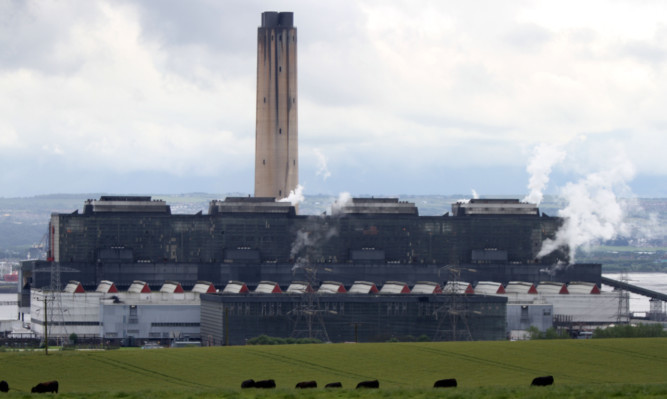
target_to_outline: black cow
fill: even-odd
[[[358,383],[356,387],[356,389],[365,388],[375,388],[375,389],[379,388],[379,381],[377,380],[373,380],[371,381],[363,381]]]
[[[257,388],[261,388],[265,389],[276,388],[276,384],[274,380],[272,379],[267,379],[269,380],[265,380],[255,381],[254,387]]]
[[[255,386],[255,382],[253,379],[249,379],[242,382],[241,386],[242,390],[244,388],[254,388]]]
[[[315,381],[304,381],[296,384],[295,388],[299,389],[316,388],[317,388],[317,382]]]
[[[449,379],[445,379],[437,380],[434,384],[433,388],[442,388],[457,387],[457,381],[454,377]]]
[[[9,391],[9,387],[8,383],[4,380],[0,381],[0,392],[7,392]]]
[[[325,388],[342,388],[342,383],[340,382],[333,382],[325,385]]]
[[[543,376],[541,377],[537,377],[532,380],[531,386],[546,386],[554,384],[554,380],[553,376]]]
[[[56,381],[48,381],[50,382],[45,382],[39,383],[35,386],[32,388],[31,392],[34,393],[45,393],[49,392],[54,393],[58,393],[58,382]]]

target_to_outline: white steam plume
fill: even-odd
[[[314,152],[318,160],[318,165],[316,173],[317,176],[322,176],[323,180],[326,181],[331,175],[327,165],[327,161],[326,157],[322,154],[320,150],[316,148]]]
[[[626,223],[624,218],[625,214],[624,203],[616,198],[616,192],[628,191],[626,184],[634,175],[634,167],[620,151],[615,158],[609,159],[610,165],[603,170],[589,174],[575,183],[568,183],[562,190],[561,195],[569,204],[558,214],[565,219],[562,227],[558,230],[554,239],[548,239],[544,241],[541,249],[537,256],[540,258],[547,255],[561,247],[567,245],[569,249],[570,263],[574,263],[576,250],[580,247],[586,247],[595,242],[613,239],[620,235],[624,236],[630,234],[630,226]]]
[[[303,194],[304,188],[302,185],[298,185],[295,189],[291,191],[287,197],[278,200],[278,202],[290,202],[292,206],[296,206],[304,201],[305,198]]]
[[[474,189],[471,190],[472,195],[472,199],[478,199],[479,197],[479,196],[476,190]]]
[[[332,204],[331,209],[331,213],[332,215],[336,215],[340,213],[344,207],[348,205],[351,202],[352,198],[350,193],[348,192],[342,192],[341,194],[340,192],[338,199]]]
[[[558,147],[553,145],[544,144],[540,144],[533,149],[533,153],[527,168],[530,177],[528,186],[530,193],[521,201],[533,203],[539,205],[543,198],[543,191],[549,180],[549,176],[554,165],[563,161],[565,157],[565,152]]]

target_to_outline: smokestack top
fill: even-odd
[[[287,28],[293,27],[293,12],[280,12],[268,11],[262,13],[262,28],[274,28],[278,27]]]

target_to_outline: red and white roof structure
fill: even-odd
[[[85,291],[83,287],[79,281],[71,280],[64,289],[63,291],[69,293],[84,293]]]
[[[117,288],[113,282],[108,280],[102,280],[97,287],[95,292],[102,293],[118,293],[118,289]]]
[[[308,282],[300,281],[293,281],[289,286],[286,291],[286,293],[291,294],[297,294],[310,293],[314,292],[313,288],[311,286]]]
[[[571,282],[567,288],[570,294],[600,294],[600,289],[595,283],[583,282]]]
[[[470,283],[461,281],[448,281],[442,290],[443,294],[466,294],[471,295],[475,293],[474,289]]]
[[[183,293],[184,291],[180,283],[175,281],[165,281],[165,282],[160,289],[161,294],[162,293]]]
[[[475,294],[480,295],[497,295],[506,293],[505,289],[502,283],[498,282],[488,281],[480,281],[474,288]]]
[[[416,283],[413,287],[411,291],[412,294],[441,294],[443,291],[439,284],[435,282],[425,281],[421,281]]]
[[[347,291],[342,283],[338,282],[330,281],[325,281],[319,287],[317,292],[320,294],[329,294],[346,293]]]
[[[138,280],[134,280],[128,289],[128,293],[150,293],[151,291],[149,286],[146,282]]]
[[[247,286],[244,282],[238,281],[229,281],[227,285],[225,287],[222,292],[224,294],[242,294],[249,293],[249,290]]]
[[[199,293],[215,293],[216,289],[212,282],[205,281],[197,281],[197,283],[193,286],[192,291],[192,292]]]
[[[254,292],[254,293],[269,294],[277,293],[281,293],[282,291],[279,286],[276,282],[268,281],[261,281],[257,286]]]
[[[528,282],[514,281],[510,281],[505,288],[506,294],[526,294],[537,295],[538,293],[537,289],[534,284]]]
[[[567,288],[566,284],[558,282],[554,282],[548,281],[550,282],[540,282],[537,288],[539,293],[542,295],[563,294],[569,294],[568,288]]]
[[[366,281],[355,281],[348,291],[349,294],[377,294],[379,291],[375,283]]]
[[[403,282],[391,281],[387,281],[382,287],[379,292],[381,294],[409,294],[410,290],[407,284]]]

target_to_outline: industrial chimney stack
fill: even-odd
[[[256,124],[255,197],[273,197],[280,199],[288,196],[298,185],[297,67],[297,40],[296,29],[293,25],[293,12],[262,12],[262,25],[258,29]]]

